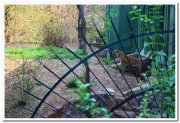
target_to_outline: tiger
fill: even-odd
[[[120,59],[121,65],[125,66],[127,72],[127,69],[131,71],[133,72],[131,73],[134,73],[137,77],[141,77],[141,74],[140,74],[142,70],[142,66],[143,68],[141,61],[140,62],[139,58],[137,58],[131,55],[127,55],[127,58],[126,56],[122,51],[116,50],[112,53],[114,54]],[[131,63],[132,67],[130,65]],[[132,69],[133,67],[133,71]]]

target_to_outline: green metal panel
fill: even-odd
[[[107,17],[112,19],[113,22],[119,34],[121,39],[122,39],[126,38],[130,36],[130,30],[126,16],[122,8],[122,5],[107,5]],[[167,5],[160,11],[163,13],[164,17],[164,21],[161,29],[163,30],[167,30],[171,29],[171,30],[175,28],[175,6],[173,5]],[[130,41],[123,42],[123,46],[124,46],[127,53],[131,53],[136,51],[136,47],[134,41],[135,40],[128,40]],[[118,40],[113,29],[109,29],[111,30],[107,30],[106,36],[108,41],[109,44]],[[161,39],[158,39],[158,41],[163,42],[165,41],[167,45],[175,41],[175,34],[166,34],[165,40]],[[141,23],[141,22],[136,21],[131,23],[135,34],[139,34],[140,33],[140,29],[143,27]],[[138,38],[137,41],[138,41],[138,45],[140,49],[143,49],[145,42],[149,43],[147,38]],[[171,45],[166,48],[166,51],[169,56],[170,55],[175,53],[175,50],[174,45]],[[150,10],[148,5],[140,5],[143,6],[143,13],[149,16],[150,16],[149,12]],[[131,9],[131,5],[124,5],[128,13]],[[116,45],[118,46],[113,46],[111,49],[112,51],[116,49],[117,49],[121,50],[120,46]],[[119,13],[119,15],[115,15],[114,17],[114,13]],[[159,50],[163,48],[161,47],[157,47]],[[131,17],[130,14],[129,17]],[[156,12],[155,14],[157,14]],[[108,14],[109,13],[111,14]]]
[[[108,14],[106,15],[110,18],[111,18],[115,26],[119,36],[120,36],[121,40],[122,39],[126,38],[130,36],[130,28],[128,24],[128,22],[126,18],[126,13],[125,15],[123,8],[122,10],[122,5],[108,5],[107,8],[107,13],[108,13],[110,13],[109,17]],[[127,53],[131,53],[135,51],[137,49],[133,46],[135,45],[133,40],[128,40],[130,41],[123,42],[123,46],[124,46]],[[112,29],[107,31],[108,38],[107,38],[109,43],[111,43],[117,41],[118,39],[113,29],[111,28]],[[117,49],[121,50],[121,46],[117,45],[118,46],[113,46],[111,49],[112,51],[116,49]],[[129,11],[131,7],[130,5],[125,5],[127,6],[124,6],[128,12],[129,12]],[[136,23],[132,23],[133,27],[139,26]],[[137,31],[137,28],[133,28],[136,29],[135,31],[134,29],[135,33]],[[115,14],[118,13],[118,15]]]
[[[173,5],[168,5],[170,6],[166,6],[165,9],[165,17],[164,15],[165,20],[164,18],[165,23],[164,30],[168,30],[168,29],[172,30],[175,29],[175,6]],[[175,53],[175,45],[171,45],[173,44],[174,41],[175,43],[175,34],[168,34],[166,35],[167,37],[166,36],[167,41],[166,39],[167,44],[172,44],[168,46],[167,45],[166,51],[168,55],[169,56]]]

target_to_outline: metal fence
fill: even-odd
[[[41,84],[48,89],[48,91],[44,96],[43,98],[40,98],[33,94],[25,90],[24,91],[35,98],[40,101],[38,105],[32,109],[24,109],[29,111],[33,113],[32,114],[31,118],[36,117],[34,116],[39,115],[41,117],[46,117],[41,114],[41,112],[38,112],[42,105],[45,104],[52,108],[52,110],[55,110],[64,114],[63,118],[64,117],[74,118],[73,117],[65,111],[61,110],[54,106],[48,103],[46,100],[51,93],[53,93],[57,95],[63,100],[85,115],[88,119],[89,116],[82,109],[76,106],[74,102],[70,101],[55,91],[55,88],[63,83],[68,87],[69,86],[64,80],[68,75],[72,73],[73,74],[78,78],[79,78],[82,83],[86,83],[83,79],[76,74],[75,71],[79,66],[85,64],[90,58],[95,57],[100,65],[104,70],[107,75],[111,80],[111,83],[116,87],[118,92],[122,95],[123,99],[119,102],[109,91],[103,84],[101,80],[99,79],[98,75],[99,74],[94,72],[89,68],[90,73],[95,77],[97,81],[104,89],[109,95],[112,99],[115,104],[115,106],[113,107],[100,97],[93,89],[89,88],[89,90],[103,105],[103,106],[107,108],[109,112],[113,112],[114,116],[119,118],[126,117],[128,118],[135,117],[139,114],[139,110],[138,112],[133,103],[136,103],[136,106],[140,106],[141,101],[138,97],[142,97],[145,92],[149,91],[152,93],[151,96],[151,100],[153,104],[153,106],[149,106],[149,110],[153,110],[153,108],[159,109],[159,106],[157,102],[158,98],[157,95],[154,95],[154,88],[152,87],[152,83],[148,80],[149,78],[147,77],[147,81],[148,86],[145,88],[141,85],[137,86],[141,89],[137,92],[134,92],[124,74],[120,68],[119,67],[115,57],[113,54],[114,46],[117,47],[117,46],[122,50],[125,55],[128,62],[128,64],[135,80],[139,83],[139,80],[127,55],[128,53],[133,51],[136,50],[138,51],[138,55],[140,55],[139,50],[138,44],[140,40],[138,39],[151,35],[162,34],[169,35],[173,34],[174,36],[175,31],[172,29],[167,28],[169,29],[163,31],[159,31],[140,34],[133,33],[133,35],[129,35],[129,31],[126,35],[121,37],[121,32],[120,34],[118,33],[122,31],[121,30],[125,31],[124,33],[127,31],[125,26],[121,28],[121,24],[117,24],[120,20],[124,19],[122,23],[126,23],[126,26],[128,26],[132,33],[133,32],[131,29],[131,24],[126,13],[126,9],[121,6],[114,6],[118,8],[120,7],[124,12],[123,16],[125,16],[126,17],[119,16],[119,20],[114,22],[114,19],[110,20],[110,23],[112,27],[110,34],[108,34],[109,42],[110,43],[106,43],[105,39],[104,39],[93,20],[92,18],[92,21],[96,30],[104,45],[103,47],[95,51],[93,49],[85,37],[80,30],[76,30],[80,32],[83,39],[86,44],[91,51],[92,53],[87,56],[83,58],[81,58],[78,56],[70,49],[63,44],[62,44],[64,48],[68,50],[71,54],[75,56],[79,61],[75,66],[71,67],[62,59],[57,55],[55,54],[57,58],[61,62],[68,68],[68,70],[63,76],[59,76],[55,73],[47,66],[41,61],[39,61],[43,66],[46,69],[56,77],[58,78],[58,81],[56,82],[50,87],[44,83],[44,82],[33,76],[31,76],[34,80]],[[108,70],[97,55],[97,54],[101,52],[106,49],[108,49],[109,55],[117,67],[117,71],[122,75],[123,79],[128,87],[128,91],[132,92],[131,93],[130,95],[125,95],[124,93],[117,84],[117,83],[109,72]],[[129,112],[124,108],[125,103],[129,109],[133,112],[134,112],[135,116],[130,115]],[[174,43],[168,42],[167,46],[168,50],[170,47],[174,47]],[[117,109],[121,109],[121,113],[116,112]],[[129,50],[126,49],[129,47],[134,47]],[[144,64],[142,58],[140,57],[142,64]],[[50,50],[54,53],[53,49]],[[134,43],[130,43],[130,41],[132,42]],[[123,116],[120,114],[124,114]],[[24,88],[19,88],[22,89]]]

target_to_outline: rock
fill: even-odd
[[[97,57],[107,57],[108,51],[108,49],[104,49],[104,50],[98,53],[97,52]]]
[[[52,110],[54,111],[50,113],[52,114],[48,114],[48,116],[46,117],[51,118],[63,118],[64,117],[64,113],[63,112],[65,112],[69,104],[67,103],[65,103],[65,104],[59,107],[60,108],[55,107],[59,110]],[[60,112],[61,110],[62,112]],[[48,111],[47,113],[49,113]]]
[[[122,118],[128,118],[128,117],[125,113],[124,111],[120,110],[115,110],[116,115],[117,114]],[[135,112],[131,111],[126,111],[126,112],[129,116],[131,118],[135,118],[136,116]],[[115,117],[115,116],[114,115],[114,117]]]
[[[126,91],[125,90],[124,95],[128,96],[132,95],[132,92],[134,93],[134,94],[139,92],[140,90],[141,92],[141,88],[139,86],[134,88],[133,88],[131,93],[131,90]],[[140,86],[144,89],[149,87],[149,85],[150,84],[146,83]]]
[[[111,88],[106,88],[107,89],[107,91],[105,89],[104,90],[97,91],[95,93],[99,95],[105,95],[106,94],[109,95],[109,93],[110,93],[111,95],[113,95],[113,93],[115,93],[115,90]],[[91,92],[92,95],[94,95],[94,93]],[[108,92],[110,92],[108,93]],[[108,91],[108,92],[107,91]]]
[[[106,88],[110,93],[114,93],[115,91],[111,88]]]
[[[113,92],[115,92],[113,89],[109,88],[106,89],[110,92],[111,95],[108,94],[107,91],[103,90],[105,91],[98,91],[94,92],[100,97],[100,99],[95,95],[91,92],[91,93],[95,99],[99,102],[101,106],[104,106],[103,102],[100,100],[103,100],[106,104],[110,106],[111,108],[115,106],[115,102],[113,98],[114,97],[112,93]]]

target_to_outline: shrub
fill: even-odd
[[[75,93],[76,92],[80,94],[80,96],[77,96],[73,98],[75,99],[77,103],[76,102],[76,106],[84,111],[88,116],[89,117],[99,118],[97,117],[105,118],[110,118],[112,114],[108,114],[108,110],[105,108],[100,106],[99,104],[94,97],[93,98],[89,91],[90,84],[88,83],[85,84],[81,83],[79,79],[75,78],[74,78],[68,82],[68,84],[70,87],[67,91],[71,93]]]
[[[111,59],[106,57],[104,57],[102,58],[102,62],[103,62],[107,65],[111,65],[112,63]]]

